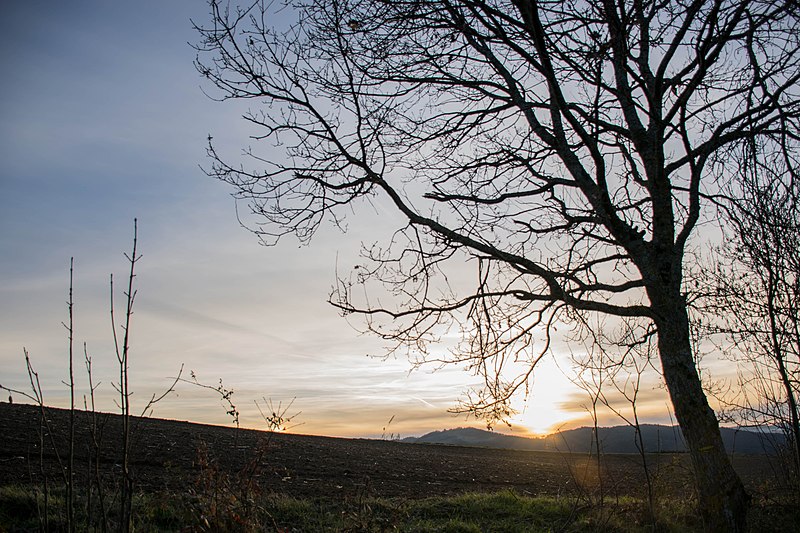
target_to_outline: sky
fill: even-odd
[[[290,406],[299,433],[367,437],[419,435],[428,431],[484,423],[447,412],[476,379],[459,368],[414,370],[403,357],[384,359],[385,346],[339,316],[325,300],[335,280],[335,266],[355,264],[361,241],[390,236],[390,221],[354,222],[346,233],[327,227],[306,247],[289,238],[274,247],[261,246],[257,238],[239,225],[230,189],[205,175],[207,136],[212,135],[220,150],[237,151],[249,143],[241,103],[216,103],[203,94],[203,82],[192,63],[195,54],[189,43],[199,40],[190,23],[208,20],[206,4],[198,0],[144,1],[140,2],[7,0],[0,9],[0,289],[0,385],[28,391],[23,348],[27,350],[40,377],[46,404],[68,406],[68,346],[66,328],[70,257],[74,257],[75,362],[80,399],[87,389],[82,363],[84,341],[92,361],[99,408],[114,411],[116,365],[109,314],[109,274],[122,287],[136,218],[141,258],[137,265],[137,294],[131,332],[131,388],[135,410],[168,385],[182,365],[203,383],[231,388],[244,427],[264,427],[254,402],[268,400]],[[523,412],[511,420],[514,433],[540,433],[589,423],[586,395],[569,381],[569,350],[563,350],[538,368],[531,396],[516,406]],[[215,392],[179,382],[176,392],[155,406],[154,416],[217,424],[232,424]],[[643,411],[653,421],[668,421],[665,394],[656,384],[648,383]],[[118,293],[117,316],[124,303]]]

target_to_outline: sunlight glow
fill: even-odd
[[[530,396],[527,400],[514,407],[520,412],[509,420],[513,429],[522,429],[533,435],[545,435],[561,429],[575,427],[581,425],[585,422],[586,414],[572,406],[567,406],[568,401],[575,398],[575,394],[581,391],[563,373],[552,358],[548,358],[541,361],[537,367],[536,373]]]
[[[542,436],[556,432],[561,429],[567,429],[583,425],[586,417],[578,412],[567,412],[560,409],[559,402],[546,401],[527,401],[524,409],[510,420],[513,429],[517,428],[522,429],[531,435]]]

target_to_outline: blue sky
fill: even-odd
[[[108,275],[113,272],[121,284],[127,266],[123,254],[130,246],[134,217],[138,217],[142,259],[138,265],[138,294],[132,332],[132,378],[136,404],[168,384],[182,363],[204,382],[232,387],[246,426],[259,427],[254,401],[263,397],[286,402],[296,397],[294,409],[301,411],[299,432],[376,437],[394,415],[389,431],[406,435],[468,423],[447,413],[473,378],[457,368],[409,372],[410,364],[402,359],[380,360],[366,356],[383,354],[383,344],[351,327],[325,301],[338,264],[353,264],[361,241],[379,237],[389,225],[360,220],[345,234],[327,228],[307,247],[289,239],[267,249],[239,225],[229,189],[204,175],[206,136],[213,135],[220,149],[234,154],[248,142],[240,104],[212,102],[201,90],[201,78],[193,68],[195,34],[189,19],[201,22],[207,18],[204,1],[62,2],[12,0],[4,4],[0,18],[0,117],[0,384],[15,388],[26,388],[22,348],[27,347],[42,378],[48,403],[65,406],[66,334],[60,323],[65,320],[69,258],[75,256],[76,340],[86,343],[94,361],[102,409],[114,409],[111,381],[115,371],[108,313]],[[544,367],[516,430],[544,430],[561,421],[585,422],[580,396],[552,362]],[[157,416],[224,424],[229,421],[213,394],[184,384],[155,410]],[[663,394],[654,394],[654,411],[664,407]]]

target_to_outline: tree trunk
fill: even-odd
[[[681,295],[670,295],[650,290],[649,294],[657,317],[658,343],[664,378],[676,416],[687,444],[695,473],[700,509],[706,530],[714,532],[740,532],[745,530],[747,513],[750,499],[738,475],[734,470],[724,447],[717,418],[707,402],[692,353],[688,315],[685,300]]]

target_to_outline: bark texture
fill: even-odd
[[[657,294],[658,291],[650,291],[651,295],[658,296],[653,309],[657,312],[658,343],[664,378],[674,409],[675,414],[687,443],[694,470],[701,512],[706,530],[716,532],[737,532],[746,530],[746,519],[750,498],[727,456],[721,437],[718,421],[706,398],[691,349],[689,323],[684,297],[677,295]]]

